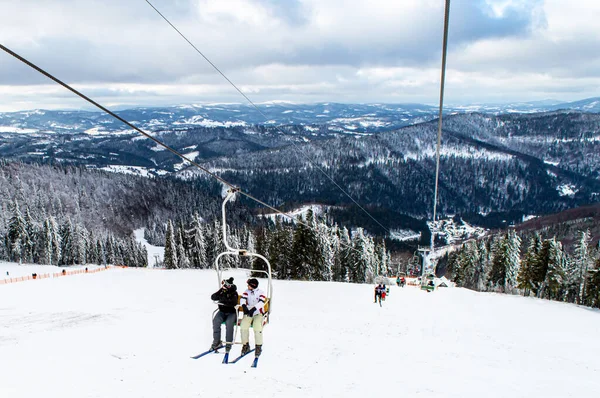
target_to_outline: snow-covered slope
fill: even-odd
[[[249,357],[233,365],[222,365],[220,353],[194,360],[189,357],[206,350],[211,342],[210,318],[215,307],[209,296],[217,287],[216,272],[204,270],[114,269],[99,273],[0,285],[0,397],[161,397],[364,397],[384,395],[408,397],[593,397],[600,389],[600,361],[600,312],[571,305],[528,298],[476,292],[451,287],[426,294],[413,287],[393,287],[382,307],[373,303],[373,286],[367,285],[310,282],[274,281],[273,315],[264,332],[264,351],[257,369],[251,369]],[[241,271],[232,274],[241,289],[246,276]],[[14,266],[0,264],[0,273]]]

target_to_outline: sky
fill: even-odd
[[[439,100],[444,0],[150,0],[211,62],[255,103],[286,101],[298,103],[332,102],[351,103],[423,103],[437,105]],[[200,55],[159,16],[145,0],[22,0],[18,1],[0,0],[4,23],[0,24],[0,43],[109,107],[156,106],[198,103],[245,103],[245,99]],[[453,0],[451,4],[445,102],[454,105],[550,100],[570,101],[600,96],[600,37],[597,22],[600,18],[600,2],[593,0]],[[2,51],[0,55],[0,111],[32,109],[90,109],[82,100]]]
[[[251,368],[252,355],[234,364],[222,365],[223,354],[211,354],[196,360],[190,358],[208,349],[212,340],[211,317],[216,306],[209,297],[219,287],[215,271],[206,270],[114,269],[99,272],[0,285],[0,397],[114,398],[215,397],[305,398],[310,397],[346,398],[379,396],[468,398],[595,397],[600,389],[600,341],[600,311],[575,305],[500,294],[474,292],[460,288],[440,288],[430,294],[410,286],[402,288],[393,285],[381,307],[373,301],[373,285],[325,282],[273,281],[273,311],[264,332],[263,352],[256,369]],[[22,266],[0,262],[0,279],[8,271],[13,274],[57,268],[50,266]],[[226,273],[242,289],[247,276],[243,270]],[[235,344],[231,356],[237,356],[242,346]]]

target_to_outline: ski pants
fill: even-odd
[[[213,342],[217,342],[221,341],[221,325],[224,321],[226,325],[226,343],[233,343],[234,335],[234,327],[236,320],[236,312],[226,313],[219,310],[215,315],[213,319]]]
[[[240,327],[241,329],[241,339],[243,344],[249,343],[249,330],[251,324],[254,331],[255,345],[263,345],[263,333],[262,335],[263,327],[263,315],[257,314],[252,317],[244,316],[242,319]]]

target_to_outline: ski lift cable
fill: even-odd
[[[199,168],[229,187],[234,188],[236,187],[214,173],[193,161],[174,149],[163,143],[159,140],[134,125],[80,92],[26,59],[1,44],[0,43],[0,48],[11,55],[29,66],[62,86],[85,100],[138,132],[183,159]]]
[[[264,119],[268,121],[269,119],[262,111],[247,95],[242,92],[240,88],[235,84],[202,52],[162,13],[148,0],[145,0],[182,38],[199,54],[236,90],[236,91],[246,99],[249,104],[251,104]],[[390,230],[384,226],[376,219],[362,206],[345,190],[327,174],[324,170],[308,157],[305,152],[305,156],[312,166],[319,170],[328,179],[357,206],[382,228],[389,234],[391,234]],[[292,139],[290,142],[297,150],[302,150]],[[284,135],[289,135],[277,126],[274,127]]]
[[[1,44],[0,48],[6,52],[32,68],[52,80],[75,94],[86,101],[95,106],[156,143],[187,162],[205,172],[232,189],[277,213],[286,217],[312,230],[312,226],[296,218],[290,214],[282,211],[270,205],[248,193],[245,192],[240,189],[208,169],[193,161],[184,155],[172,148],[162,142],[108,109],[72,87],[23,57]],[[355,251],[360,252],[351,246],[340,243],[340,245]]]
[[[442,52],[441,79],[440,89],[439,110],[438,126],[436,150],[436,163],[435,184],[433,210],[433,224],[436,220],[437,201],[439,180],[440,149],[441,145],[442,125],[443,98],[444,94],[446,61],[447,52],[448,30],[449,20],[450,0],[446,0],[445,6],[444,21],[443,43]],[[434,245],[435,233],[432,233],[431,238],[431,251],[433,251]]]

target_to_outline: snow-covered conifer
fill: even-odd
[[[169,220],[167,224],[167,228],[165,244],[164,259],[164,264],[165,268],[170,269],[174,269],[178,267],[177,246],[175,242],[175,236],[171,220]]]

